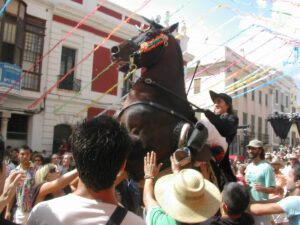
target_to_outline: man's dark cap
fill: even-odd
[[[228,95],[224,93],[217,93],[211,90],[209,91],[212,101],[213,101],[213,103],[216,98],[220,98],[222,99],[228,104],[232,105],[232,100],[231,96]]]

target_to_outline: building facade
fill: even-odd
[[[45,149],[50,153],[57,150],[63,138],[67,139],[71,132],[71,127],[78,122],[86,118],[91,118],[97,115],[108,107],[112,108],[107,112],[112,114],[121,107],[120,99],[129,88],[129,84],[125,83],[118,86],[93,106],[76,117],[75,114],[87,107],[93,100],[97,98],[119,81],[123,79],[125,74],[117,71],[116,66],[112,67],[92,82],[95,77],[104,69],[111,64],[110,57],[110,48],[139,33],[136,26],[142,26],[145,22],[141,16],[137,15],[113,34],[109,39],[105,41],[110,32],[124,20],[130,16],[131,12],[112,3],[107,2],[102,6],[90,17],[71,35],[67,35],[82,19],[96,8],[98,1],[94,0],[66,0],[62,1],[44,0],[12,0],[0,18],[0,65],[15,70],[15,77],[7,72],[3,73],[7,77],[6,82],[0,82],[0,94],[5,93],[20,76],[26,73],[19,85],[10,91],[0,103],[1,127],[1,133],[8,146],[17,147],[23,144],[27,144],[34,150],[41,151]],[[36,107],[28,110],[28,106],[38,99],[43,93],[53,87],[66,73],[70,74],[52,90]],[[184,34],[180,36],[179,41],[183,48],[185,64],[194,57],[185,51],[188,37]],[[50,51],[52,52],[39,63],[35,63]],[[5,0],[0,0],[0,7],[4,6]],[[101,45],[95,52],[94,47]],[[68,36],[58,45],[62,38]],[[76,65],[75,71],[70,70]],[[135,75],[140,76],[140,70]]]
[[[286,76],[276,82],[264,86],[264,84],[283,74],[268,66],[258,65],[247,60],[242,56],[225,47],[217,53],[223,57],[216,61],[199,66],[198,72],[192,81],[195,68],[190,68],[187,74],[186,85],[193,87],[190,91],[188,97],[191,102],[202,108],[213,108],[213,104],[209,96],[209,90],[220,92],[225,92],[233,98],[233,108],[236,114],[239,118],[239,128],[235,139],[231,147],[232,154],[246,155],[246,146],[251,139],[257,138],[263,141],[268,149],[278,148],[280,140],[275,134],[268,119],[269,116],[276,112],[283,113],[287,113],[296,112],[297,106],[297,98],[298,88],[290,77]],[[294,124],[290,131],[287,140],[287,145],[292,145],[300,137]],[[198,118],[202,118],[199,113]],[[249,91],[255,88],[254,91]]]

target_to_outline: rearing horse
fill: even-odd
[[[133,151],[129,156],[126,169],[135,180],[140,180],[143,176],[143,158],[146,153],[153,150],[157,153],[157,158],[159,162],[169,162],[169,155],[177,149],[179,133],[181,128],[184,123],[188,123],[193,124],[197,121],[191,106],[188,102],[185,90],[183,59],[181,50],[177,41],[171,33],[177,28],[178,24],[165,28],[151,21],[147,21],[151,24],[148,30],[143,31],[137,36],[123,42],[118,46],[111,47],[111,60],[119,63],[119,70],[123,72],[128,72],[132,67],[146,69],[131,89],[126,99],[123,104],[119,117],[120,122],[125,125],[132,136],[134,141],[134,147]]]

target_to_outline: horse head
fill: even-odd
[[[162,54],[164,46],[168,45],[169,34],[170,34],[178,27],[178,23],[175,24],[166,28],[164,28],[160,25],[156,23],[145,18],[150,25],[147,29],[143,29],[139,28],[140,34],[123,42],[118,46],[113,46],[111,49],[111,61],[119,63],[119,70],[125,73],[129,71],[131,66],[135,66],[137,68],[149,68],[155,64]]]

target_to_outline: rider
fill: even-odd
[[[228,95],[224,93],[217,93],[210,90],[209,92],[212,100],[214,103],[214,113],[208,109],[204,109],[203,112],[207,118],[215,127],[222,136],[225,137],[228,145],[229,146],[233,140],[237,132],[238,122],[238,117],[233,113],[232,102],[232,98]],[[236,181],[236,178],[233,173],[230,166],[229,159],[229,152],[226,148],[223,154],[222,151],[218,152],[214,152],[215,149],[212,149],[212,152],[216,159],[220,154],[225,156],[219,162],[220,169],[222,169],[228,181]]]
[[[227,181],[236,181],[236,178],[230,166],[229,159],[229,154],[228,147],[233,140],[237,132],[238,121],[238,117],[233,113],[232,104],[232,98],[228,95],[224,93],[217,93],[213,91],[209,91],[211,98],[214,103],[214,113],[208,109],[204,109],[198,110],[204,113],[208,120],[199,120],[196,125],[196,128],[191,135],[187,143],[187,147],[191,150],[192,155],[195,157],[196,161],[206,161],[202,159],[204,155],[212,155],[214,160],[219,166],[225,176]],[[208,145],[210,152],[206,151],[203,147],[204,144]],[[222,182],[219,179],[219,185],[223,186]],[[199,133],[197,135],[194,133]]]

